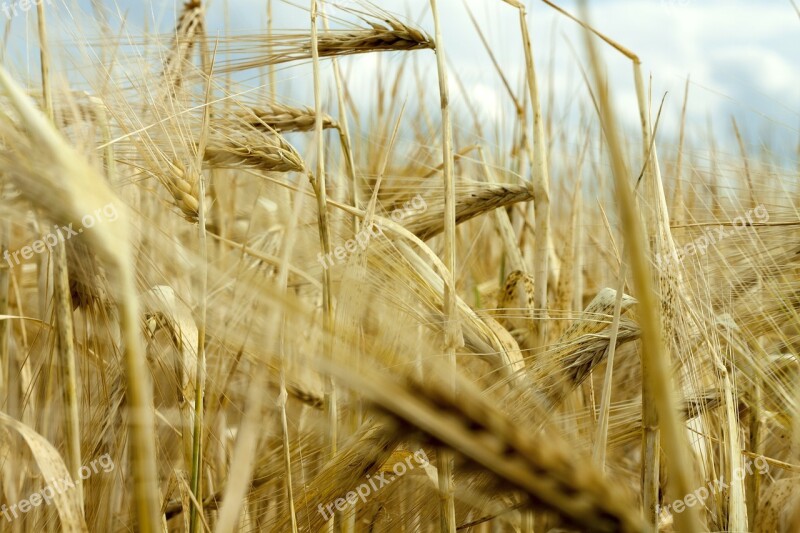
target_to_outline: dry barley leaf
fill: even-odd
[[[115,223],[98,225],[81,234],[103,258],[116,265],[125,264],[128,239],[127,218],[121,203],[103,178],[53,127],[17,83],[13,81],[6,70],[0,67],[0,85],[17,116],[13,118],[6,112],[0,113],[0,127],[8,140],[14,139],[0,155],[0,163],[4,163],[13,180],[29,201],[43,209],[48,216],[61,224],[71,222],[80,227],[80,219],[112,204],[117,210],[118,218]],[[29,157],[34,151],[37,157]],[[19,119],[20,124],[15,123],[15,118]]]
[[[88,532],[79,498],[79,492],[75,490],[57,490],[63,485],[63,481],[68,478],[72,483],[72,479],[58,451],[41,435],[28,426],[0,411],[0,421],[5,427],[18,433],[26,442],[46,482],[46,486],[54,488],[52,498],[61,520],[62,531],[69,532]]]

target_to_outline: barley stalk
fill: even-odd
[[[332,57],[332,63],[336,88],[337,100],[340,123],[338,126],[341,141],[350,181],[352,200],[352,205],[358,208],[361,202],[360,197],[360,184],[357,177],[354,156],[345,100],[344,84],[339,64],[338,58]],[[360,228],[358,217],[353,217],[353,228],[354,234],[358,234]],[[328,16],[323,16],[323,21],[325,32],[329,31]]]
[[[616,130],[613,123],[613,114],[600,67],[595,46],[587,32],[586,45],[592,57],[592,68],[599,94],[601,117],[605,126],[604,130],[610,147],[620,215],[630,252],[631,270],[641,307],[641,321],[643,349],[647,355],[642,361],[644,380],[645,394],[651,394],[657,416],[658,426],[664,430],[664,445],[669,464],[675,471],[672,496],[677,499],[691,492],[696,484],[690,479],[691,474],[680,466],[688,464],[687,443],[683,440],[680,424],[673,410],[674,396],[664,343],[659,316],[653,296],[651,279],[647,262],[647,245],[639,223],[640,217],[635,213],[632,193],[626,180],[627,174]],[[677,517],[678,526],[687,531],[700,530],[697,510],[692,508]],[[644,417],[643,423],[647,429],[655,421]],[[653,456],[649,455],[650,465],[654,464]],[[650,518],[650,509],[646,507]],[[646,493],[645,502],[649,501]]]
[[[203,512],[202,505],[203,491],[201,481],[204,463],[203,459],[204,408],[204,401],[206,390],[206,338],[208,275],[208,250],[206,230],[205,183],[204,177],[201,173],[196,180],[198,184],[198,237],[200,248],[200,267],[197,272],[197,279],[199,307],[197,313],[197,348],[196,371],[194,387],[194,405],[192,435],[191,474],[191,491],[199,505],[192,505],[189,523],[190,533],[197,533],[200,527],[200,518]],[[205,105],[197,156],[192,168],[200,168],[205,152],[211,118],[211,106]],[[204,100],[208,105],[211,86],[211,67],[209,63],[207,50],[201,50],[204,69],[208,77]],[[200,20],[200,32],[203,26],[201,12],[197,15]]]
[[[551,253],[549,172],[546,149],[546,141],[537,79],[534,63],[525,7],[519,4],[519,17],[525,57],[526,77],[534,119],[534,150],[531,156],[532,174],[532,189],[535,204],[536,244],[535,286],[534,306],[543,314],[536,326],[537,337],[535,345],[537,349],[542,348],[547,338],[548,323],[547,319],[548,269],[548,260]]]
[[[452,127],[450,115],[447,70],[438,8],[436,0],[431,0],[430,4],[434,19],[436,46],[436,52],[442,122],[443,182],[444,207],[443,212],[443,225],[445,244],[444,263],[449,280],[445,285],[443,311],[445,325],[443,349],[449,363],[448,371],[452,376],[452,387],[455,388],[455,380],[457,369],[455,352],[463,343],[460,328],[456,319],[456,298],[454,293],[456,274],[456,204],[455,185],[453,172]],[[453,478],[453,460],[450,454],[440,452],[438,458],[439,488],[442,500],[440,508],[440,532],[445,533],[455,533],[456,527]]]
[[[58,344],[61,354],[61,373],[64,384],[66,432],[68,444],[68,466],[70,473],[75,480],[80,478],[79,472],[82,465],[80,442],[80,426],[75,348],[74,349],[72,310],[70,306],[70,292],[65,244],[59,241],[55,246],[53,278],[55,295],[55,307]],[[44,7],[41,2],[37,7],[37,15],[43,94],[46,115],[50,122],[54,122],[54,115],[49,70],[49,52]],[[82,483],[77,484],[77,498],[79,505],[83,507],[83,492]]]
[[[324,255],[331,253],[330,232],[327,210],[327,195],[325,165],[325,149],[323,133],[323,122],[320,71],[319,69],[320,47],[317,28],[318,6],[317,0],[311,0],[311,47],[314,75],[315,123],[316,167],[316,176],[310,176],[317,201],[318,219],[318,227],[320,238],[320,246]],[[338,401],[336,388],[333,381],[329,379],[326,390],[326,404],[328,428],[327,456],[333,458],[338,448]],[[333,304],[332,300],[330,271],[324,269],[322,275],[323,295],[322,293],[324,324],[325,331],[333,335],[335,326]],[[326,357],[330,357],[332,352],[329,337],[324,339],[323,352]]]

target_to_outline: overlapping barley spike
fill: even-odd
[[[572,323],[555,343],[539,355],[531,368],[532,382],[540,384],[541,389],[549,395],[553,403],[558,403],[563,397],[586,379],[594,368],[605,360],[611,340],[611,319],[617,292],[610,288],[603,288],[586,308],[579,319]],[[528,343],[532,341],[527,323],[534,320],[530,314],[533,302],[532,283],[530,277],[518,271],[509,274],[507,282],[500,295],[496,312],[498,319],[509,331]],[[615,344],[619,345],[639,339],[640,331],[635,321],[626,318],[621,321]],[[635,305],[637,300],[623,293],[620,313],[624,313]]]
[[[456,191],[456,224],[460,224],[491,211],[518,203],[532,200],[533,196],[527,186],[519,185],[491,185],[468,191]],[[428,206],[426,210],[411,217],[402,223],[406,228],[423,240],[429,239],[443,232],[444,228],[443,216],[444,208],[444,201],[441,195],[437,195],[425,199]]]
[[[321,56],[325,57],[355,53],[385,50],[397,50],[431,49],[435,47],[432,39],[422,31],[411,27],[395,19],[386,19],[384,24],[370,23],[372,29],[341,33],[327,33],[319,36],[319,51]]]
[[[534,281],[531,276],[519,270],[514,270],[508,275],[497,299],[497,305],[494,313],[497,317],[498,322],[513,335],[521,347],[530,348],[534,339],[535,328],[532,327],[535,319],[534,308]]]
[[[15,183],[32,204],[40,207],[53,220],[63,222],[81,220],[84,216],[108,205],[120,205],[119,221],[115,224],[100,225],[83,234],[88,247],[109,270],[120,319],[130,428],[132,469],[140,531],[152,531],[158,523],[156,456],[152,392],[147,385],[147,370],[144,364],[143,349],[138,333],[138,302],[134,293],[135,280],[127,214],[106,181],[80,152],[74,149],[37,108],[34,103],[4,69],[0,68],[0,84],[9,104],[5,113],[0,114],[0,130],[4,139],[12,144],[0,152],[0,163],[15,178]],[[35,151],[41,155],[37,158],[25,157]]]
[[[458,378],[457,393],[447,384],[436,379],[423,385],[413,380],[401,385],[377,374],[369,375],[365,372],[360,377],[350,376],[348,381],[359,388],[367,398],[397,424],[396,431],[407,437],[412,435],[432,444],[452,450],[469,466],[478,467],[491,475],[495,490],[513,490],[523,495],[523,506],[554,511],[567,523],[580,526],[582,531],[643,532],[643,523],[629,496],[597,472],[591,464],[582,460],[554,435],[541,436],[518,428],[508,416],[496,408],[466,381]]]
[[[175,32],[175,40],[173,49],[165,62],[163,75],[172,89],[180,87],[182,80],[182,72],[185,64],[191,61],[191,55],[198,38],[203,36],[204,20],[204,12],[201,0],[188,0],[184,5],[179,16]]]
[[[465,348],[486,361],[503,377],[519,383],[523,377],[519,371],[524,368],[523,356],[513,336],[501,325],[489,316],[481,316],[477,313],[458,296],[456,302],[464,340]],[[408,284],[410,288],[421,302],[426,302],[425,313],[420,319],[433,326],[438,333],[443,333],[442,295],[444,288],[444,280],[411,247],[401,243],[399,249],[404,259],[412,264],[421,282]],[[395,266],[394,257],[380,254],[381,260]],[[392,276],[400,274],[393,270],[389,270]]]
[[[318,505],[322,506],[355,489],[383,466],[403,440],[404,435],[392,430],[392,425],[385,422],[370,419],[365,422],[337,452],[334,458],[326,463],[304,492],[303,500],[298,507],[300,511],[300,523],[310,524],[309,530],[316,531],[325,524],[323,517],[318,511]],[[288,527],[287,520],[281,527]]]
[[[242,129],[223,134],[212,135],[204,154],[204,162],[213,168],[246,168],[270,172],[278,172],[303,171],[305,166],[299,154],[284,138],[277,134],[266,134],[252,129]]]
[[[240,121],[222,121],[211,135],[203,154],[205,165],[210,168],[229,169],[240,169],[244,168],[272,172],[302,171],[305,167],[301,157],[290,143],[276,132],[261,131]],[[176,160],[167,163],[167,169],[158,173],[157,178],[165,187],[186,220],[193,223],[198,221],[199,197],[199,177],[193,169]],[[270,129],[262,124],[265,130]]]
[[[315,113],[312,109],[305,107],[294,107],[278,103],[272,103],[262,108],[256,107],[237,112],[235,120],[239,123],[244,123],[251,127],[260,131],[285,133],[290,132],[306,132],[314,130],[316,118]],[[323,129],[338,128],[338,123],[326,113],[323,117]]]
[[[186,172],[180,163],[170,164],[163,182],[168,191],[172,196],[176,204],[180,209],[184,218],[191,223],[197,222],[199,205],[198,196],[199,192],[198,183],[198,176],[191,172]]]
[[[349,30],[333,30],[322,33],[318,36],[319,58],[342,56],[383,51],[408,51],[436,48],[433,39],[422,31],[387,16],[383,23],[370,22],[370,28]],[[307,34],[284,35],[279,34],[270,36],[258,35],[240,36],[232,49],[238,52],[243,50],[247,52],[257,51],[256,55],[245,59],[235,59],[219,62],[215,69],[216,73],[225,73],[234,72],[295,61],[309,60],[312,56],[311,43]],[[223,44],[218,51],[224,53],[227,46]],[[239,46],[249,43],[253,44],[244,49]]]

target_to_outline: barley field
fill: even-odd
[[[729,115],[707,117],[730,133],[724,140],[686,116],[697,88],[687,79],[680,93],[661,94],[636,51],[605,30],[604,5],[526,0],[444,2],[224,0],[224,31],[208,23],[209,0],[141,4],[135,14],[110,1],[20,0],[5,4],[0,99],[0,531],[14,532],[542,532],[800,532],[800,149],[779,150],[768,139],[798,148],[798,111],[786,101],[783,129],[756,135]],[[495,100],[477,95],[452,51],[468,40],[477,44]],[[547,27],[534,13],[547,12],[578,39],[553,37],[553,49],[532,44]],[[552,73],[563,62],[577,73],[568,92],[556,87]],[[789,0],[784,13],[800,28],[800,10]],[[232,13],[251,20],[258,30],[237,29]],[[11,34],[24,35],[24,53],[12,45]],[[515,70],[503,59],[511,49],[519,60]]]

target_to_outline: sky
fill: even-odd
[[[659,140],[668,150],[676,141],[686,78],[691,78],[687,111],[687,143],[705,141],[713,130],[721,151],[736,152],[731,119],[735,117],[750,151],[770,150],[796,169],[800,129],[800,18],[791,0],[725,1],[676,0],[597,0],[588,2],[592,23],[596,28],[641,57],[644,77],[652,77],[652,97],[654,110],[666,93],[665,107],[659,126]],[[464,7],[467,1],[508,78],[516,89],[524,68],[516,11],[499,0],[439,0],[445,49],[453,75],[450,81],[455,106],[464,99],[454,77],[460,78],[469,99],[487,123],[501,122],[509,115],[510,103]],[[580,69],[585,63],[583,37],[577,25],[543,3],[527,0],[536,66],[543,91],[554,91],[553,108],[544,110],[565,123],[577,126],[581,119],[572,101],[590,102]],[[120,13],[126,16],[125,32],[131,36],[145,28],[171,32],[180,3],[171,1],[95,0],[111,13],[112,26],[119,28]],[[263,31],[266,26],[266,0],[211,0],[208,10],[208,35],[224,32],[226,26],[242,34]],[[400,64],[402,54],[371,54],[345,58],[341,63],[355,100],[374,105],[377,77]],[[616,110],[625,125],[634,132],[638,121],[631,62],[605,45],[603,48]],[[27,64],[30,71],[36,73],[35,9],[11,15],[7,54],[19,65]],[[51,30],[68,42],[88,35],[80,12],[91,12],[90,0],[46,0]],[[313,105],[310,68],[301,67],[278,72],[280,99],[296,105]],[[433,34],[433,24],[427,0],[378,1],[374,3]],[[304,29],[309,26],[308,0],[299,0],[300,8],[275,0],[274,17],[277,29]],[[418,60],[425,83],[432,90],[426,95],[433,110],[438,99],[435,60],[431,52],[422,51]],[[576,2],[564,0],[558,4],[576,15],[579,11]],[[418,96],[411,83],[400,96],[412,100]],[[330,63],[323,70],[327,87],[331,87]],[[471,122],[464,119],[458,125],[466,130]],[[341,0],[339,4],[356,4],[351,0]]]

